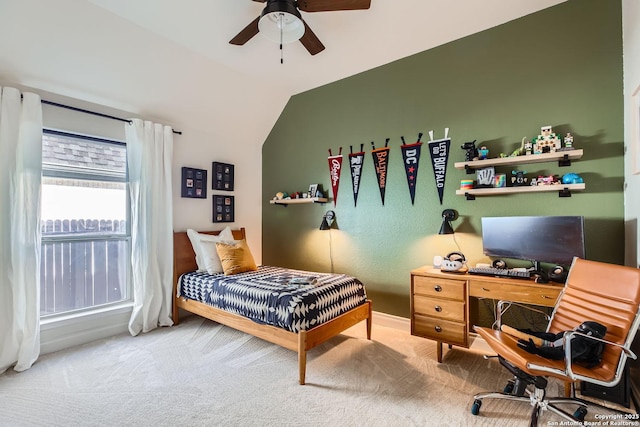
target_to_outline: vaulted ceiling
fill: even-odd
[[[303,18],[327,49],[312,57],[300,43],[285,44],[283,50],[284,64],[280,63],[279,46],[259,34],[243,46],[230,45],[228,41],[259,15],[266,4],[249,0],[88,0],[150,31],[175,42],[237,72],[250,76],[265,85],[274,85],[292,95],[390,62],[503,23],[559,3],[565,0],[372,0],[370,10],[304,13]]]
[[[372,0],[369,10],[303,13],[303,18],[327,48],[313,57],[297,42],[283,46],[284,64],[280,63],[279,46],[258,34],[242,46],[231,45],[228,41],[260,14],[265,3],[244,0],[0,0],[0,84],[8,82],[128,112],[190,130],[193,135],[196,128],[210,139],[245,145],[262,144],[291,96],[365,71],[560,3],[566,0]]]

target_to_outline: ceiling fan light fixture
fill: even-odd
[[[305,27],[300,14],[293,2],[287,1],[270,1],[261,14],[258,24],[260,34],[277,43],[290,43],[298,40],[305,34]]]

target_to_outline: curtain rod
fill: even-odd
[[[109,115],[96,112],[88,110],[70,106],[54,102],[41,99],[41,103],[71,110],[85,113],[101,117],[129,123],[130,125],[132,122],[131,120]],[[174,134],[182,135],[182,131],[172,130]]]

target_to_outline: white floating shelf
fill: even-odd
[[[270,204],[284,205],[295,204],[321,203],[322,204],[327,203],[328,199],[324,198],[315,197],[313,198],[306,198],[292,199],[270,200]]]
[[[577,150],[572,150],[549,153],[525,155],[499,158],[494,158],[462,162],[456,162],[454,165],[456,169],[479,169],[492,166],[506,166],[526,164],[551,162],[555,161],[572,160],[580,159],[583,155],[583,149],[575,149]]]
[[[560,192],[567,191],[571,192],[584,190],[586,187],[584,183],[578,184],[560,184],[548,185],[526,186],[503,187],[497,188],[481,188],[461,190],[456,190],[456,195],[486,196],[511,194],[520,193]]]

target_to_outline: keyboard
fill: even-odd
[[[502,269],[490,267],[473,267],[468,269],[468,273],[471,274],[491,276],[499,277],[516,278],[530,278],[531,276],[530,271],[525,271],[510,269]]]

